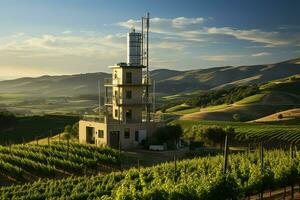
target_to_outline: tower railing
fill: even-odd
[[[132,81],[131,83],[126,83],[125,80],[123,84],[120,78],[113,78],[115,79],[109,78],[105,78],[104,81],[104,85],[107,86],[113,86],[130,85],[146,85],[144,86],[150,85],[152,84],[152,80],[149,78],[147,82],[147,77],[142,77],[142,78],[141,82]]]

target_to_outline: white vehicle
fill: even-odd
[[[158,151],[164,151],[165,150],[164,145],[150,145],[149,148],[149,150]]]

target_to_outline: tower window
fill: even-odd
[[[118,78],[117,71],[115,69],[114,75],[114,79],[117,79]]]
[[[127,110],[126,113],[126,118],[127,120],[132,118],[132,110]]]
[[[126,92],[126,99],[131,99],[132,97],[132,92],[133,91],[129,90],[127,91]]]
[[[118,117],[118,109],[115,109],[115,117]]]
[[[132,82],[132,73],[130,72],[126,72],[126,84],[131,84]]]
[[[130,129],[129,128],[125,128],[124,133],[124,137],[125,139],[129,139],[130,137]]]
[[[139,141],[139,131],[135,131],[135,141]]]

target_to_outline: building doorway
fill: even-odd
[[[93,144],[95,142],[94,138],[95,140],[94,133],[94,127],[88,127],[87,125],[86,130],[86,142],[90,144]]]
[[[110,146],[111,148],[115,148],[115,149],[119,148],[120,142],[120,131],[111,131],[110,134]]]

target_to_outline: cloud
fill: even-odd
[[[118,57],[118,55],[121,51],[125,51],[126,39],[125,35],[115,34],[117,35],[106,35],[104,36],[100,34],[89,35],[84,33],[78,34],[61,34],[57,35],[51,34],[45,34],[38,36],[33,36],[22,34],[14,35],[10,37],[6,37],[5,40],[0,40],[0,50],[1,54],[12,55],[22,57],[42,57],[65,56],[70,56],[93,57],[109,57],[113,56]]]
[[[197,18],[189,18],[183,17],[180,17],[172,19],[172,26],[175,27],[180,28],[188,25],[201,24],[204,22],[204,18],[199,17]]]
[[[227,35],[232,36],[238,39],[252,41],[252,42],[261,43],[267,44],[270,47],[284,45],[286,45],[290,43],[288,40],[280,38],[280,34],[277,32],[270,32],[262,31],[258,29],[241,30],[228,27],[219,28],[215,27],[210,27],[212,28],[207,28],[206,30],[208,34],[216,34]]]
[[[66,30],[61,33],[63,34],[71,34],[73,32],[69,30]]]
[[[269,52],[260,52],[258,53],[252,54],[251,56],[255,57],[259,57],[273,55]]]
[[[182,17],[172,18],[161,18],[157,17],[155,18],[151,18],[150,21],[150,31],[154,33],[162,34],[166,35],[171,36],[174,38],[181,40],[183,39],[188,41],[201,42],[205,40],[201,38],[201,36],[198,30],[200,27],[205,21],[205,19],[201,17],[191,18]],[[135,27],[137,30],[141,30],[141,20],[139,20],[129,19],[129,20],[117,23],[117,25],[128,29]]]
[[[297,41],[296,36],[290,37],[279,32],[275,31],[265,31],[258,29],[241,29],[230,27],[215,27],[203,26],[208,20],[201,17],[191,18],[182,17],[172,18],[155,18],[150,18],[150,31],[154,33],[167,35],[171,37],[176,37],[177,39],[181,39],[192,42],[218,42],[210,36],[215,35],[220,35],[231,36],[239,40],[244,40],[256,43],[265,44],[261,47],[271,47],[284,46],[292,44],[291,40],[292,41]],[[137,30],[141,30],[141,20],[128,19],[130,20],[117,23],[117,25],[123,27],[127,28],[131,28],[135,27]],[[223,36],[222,41],[226,40]]]
[[[230,60],[242,57],[244,55],[208,55],[204,56],[200,56],[200,59],[207,61],[221,62]]]

